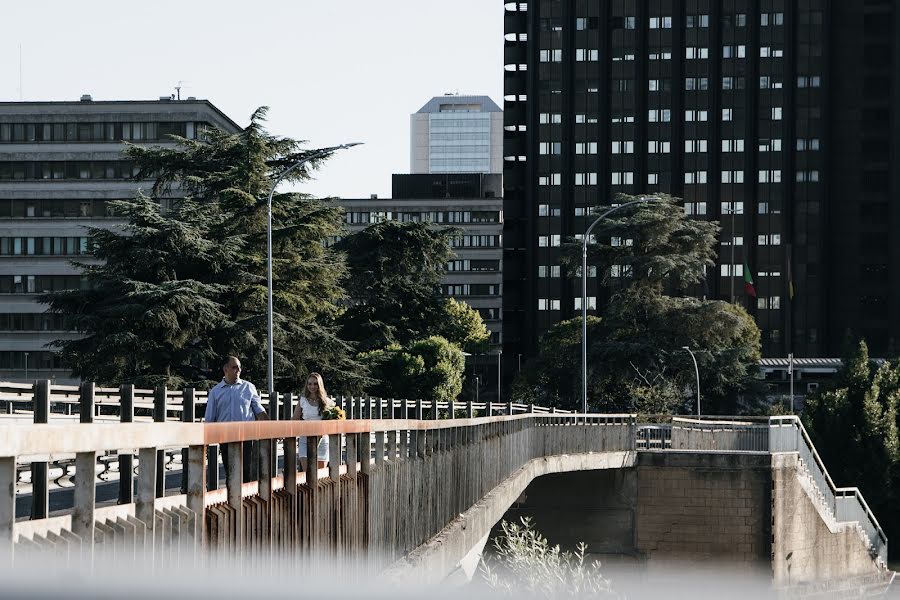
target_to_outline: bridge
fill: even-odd
[[[718,420],[674,419],[666,424],[641,424],[634,415],[556,414],[529,406],[342,399],[349,420],[316,422],[280,421],[216,424],[194,423],[202,397],[193,391],[100,389],[88,384],[73,389],[38,381],[34,386],[0,385],[0,399],[8,408],[0,423],[0,560],[15,566],[50,555],[91,568],[113,556],[115,564],[152,564],[154,569],[221,557],[326,556],[363,559],[371,571],[392,578],[438,581],[457,568],[533,482],[567,473],[618,473],[583,494],[586,509],[614,497],[628,516],[613,534],[601,518],[587,534],[611,540],[607,551],[632,554],[651,564],[680,559],[713,559],[766,573],[777,586],[796,586],[836,580],[887,581],[887,538],[858,489],[836,487],[797,417]],[[50,513],[50,466],[73,456],[74,471],[71,509]],[[315,465],[315,439],[330,437],[328,469],[298,471],[297,439],[311,437],[309,465]],[[116,504],[98,502],[96,474],[108,473],[113,462],[120,475]],[[245,483],[241,443],[257,442],[261,453],[256,478]],[[32,495],[31,518],[16,518],[16,487],[26,483]],[[292,396],[278,393],[268,400],[271,415],[291,415]],[[180,457],[180,489],[167,489],[165,469],[176,465]],[[228,455],[224,486],[219,486],[218,446]],[[135,406],[151,415],[135,417]]]

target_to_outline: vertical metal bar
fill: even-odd
[[[94,395],[95,387],[93,382],[83,382],[81,386],[79,403],[80,407],[80,423],[94,423]]]
[[[467,418],[474,418],[474,409],[472,401],[467,401],[466,406],[466,412]]]
[[[287,392],[283,395],[282,406],[282,420],[291,420],[293,416],[293,397],[291,392]]]
[[[207,489],[210,491],[217,489],[219,481],[219,445],[210,445],[207,449]]]
[[[340,477],[342,435],[338,433],[339,434],[332,434],[328,436],[329,442],[329,476],[333,481],[338,482]]]
[[[279,403],[278,392],[274,391],[270,393],[269,400],[269,408],[268,413],[271,420],[279,420]]]
[[[166,418],[166,401],[167,389],[165,385],[161,385],[154,389],[154,399],[153,416],[154,422],[165,422]],[[155,486],[156,497],[163,497],[165,494],[165,450],[159,449],[157,453],[156,481]]]
[[[134,500],[134,478],[133,474],[134,464],[133,452],[129,449],[128,453],[120,453],[118,456],[119,468],[119,504],[131,504]],[[119,394],[120,400],[120,423],[129,423],[133,422],[134,416],[134,386],[131,384],[124,384],[120,386]]]
[[[45,519],[48,515],[49,500],[48,477],[48,465],[46,461],[31,463],[32,496],[31,519]],[[34,383],[33,390],[33,410],[34,424],[45,424],[49,422],[50,402],[50,380],[39,380]]]
[[[319,436],[307,436],[307,456],[306,481],[307,485],[314,489],[318,482],[318,466],[317,461],[318,445],[320,438]]]
[[[187,473],[187,508],[194,513],[197,526],[197,546],[203,546],[205,542],[205,506],[206,484],[206,445],[193,445],[187,449],[188,460],[184,468]]]
[[[270,502],[272,493],[272,452],[274,440],[262,439],[258,442],[260,451],[258,489],[259,497],[266,502]]]
[[[346,440],[347,474],[354,479],[357,477],[358,461],[358,454],[357,443],[360,434],[346,434]]]
[[[183,390],[182,422],[189,423],[193,423],[195,419],[195,392],[194,388],[188,387]],[[182,450],[182,472],[181,493],[187,494],[189,482],[188,479],[188,465],[190,458],[188,447]]]

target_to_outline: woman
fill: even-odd
[[[324,410],[334,404],[328,397],[321,374],[313,372],[308,376],[305,393],[300,398],[293,415],[293,420],[307,420],[311,421],[322,420]],[[327,465],[329,452],[329,441],[327,436],[321,436],[317,450],[317,468],[321,469]],[[305,472],[307,468],[307,436],[299,438],[299,456],[301,464],[301,469]]]

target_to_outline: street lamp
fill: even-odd
[[[581,272],[582,284],[582,383],[583,413],[587,415],[587,317],[587,246],[590,235],[590,233],[601,220],[610,214],[625,207],[640,203],[649,202],[659,202],[663,199],[655,197],[644,197],[631,201],[612,208],[599,215],[596,219],[588,228],[584,234],[582,242],[582,268]]]
[[[24,377],[27,382],[28,379],[28,360],[29,354],[28,352],[24,352]]]
[[[697,395],[697,414],[698,418],[701,414],[700,393],[700,386],[699,371],[696,359],[694,354],[688,346],[683,346],[682,349],[686,350],[690,354],[694,364],[696,377]]]
[[[498,380],[497,384],[498,396],[498,403],[502,402],[501,391],[501,362],[502,350],[498,349],[497,370],[497,374]]]
[[[277,186],[288,174],[311,160],[324,156],[338,150],[353,147],[362,143],[356,142],[316,150],[296,162],[280,173],[276,178],[270,189],[267,202],[267,297],[268,301],[267,312],[268,364],[267,374],[269,394],[271,398],[274,391],[274,365],[273,342],[273,291],[272,268],[272,201],[274,192]]]

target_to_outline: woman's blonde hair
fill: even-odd
[[[304,393],[310,403],[318,408],[319,415],[322,415],[324,410],[329,404],[329,400],[322,376],[316,372],[312,372],[306,379],[306,383]],[[316,379],[318,385],[318,389],[315,397],[309,397],[313,395],[309,392],[308,383],[310,379]]]

